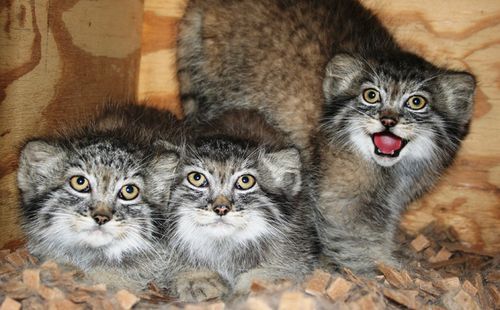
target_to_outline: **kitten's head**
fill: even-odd
[[[372,160],[382,166],[391,166],[402,160],[425,160],[438,159],[447,164],[455,154],[462,140],[467,133],[472,111],[475,80],[473,76],[467,73],[439,69],[417,56],[405,52],[386,55],[378,55],[371,57],[362,57],[340,54],[334,57],[327,66],[326,75],[323,87],[325,92],[326,106],[324,114],[323,127],[330,141],[338,147],[348,146],[359,152],[368,160]]]
[[[61,258],[82,266],[94,258],[104,257],[112,261],[119,261],[126,255],[144,252],[152,247],[157,225],[160,220],[160,209],[169,198],[170,183],[174,177],[178,158],[176,152],[159,145],[141,148],[133,144],[109,137],[86,137],[79,139],[35,140],[27,143],[21,153],[18,175],[18,184],[21,191],[23,203],[24,225],[31,250],[35,253],[55,258]]]
[[[271,151],[261,147],[256,147],[247,142],[235,140],[225,137],[201,138],[188,153],[179,168],[180,176],[172,193],[171,207],[176,221],[176,233],[181,243],[200,248],[208,247],[206,241],[213,242],[241,244],[257,240],[262,236],[275,233],[280,224],[290,212],[291,203],[297,196],[301,187],[301,179],[300,175],[301,163],[299,153],[294,147]]]

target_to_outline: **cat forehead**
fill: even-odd
[[[125,144],[122,144],[116,141],[101,139],[103,140],[91,141],[87,141],[83,140],[67,145],[68,152],[74,155],[69,157],[76,162],[87,164],[94,166],[106,166],[112,168],[119,168],[134,165],[142,161],[142,156],[141,152],[130,147]]]
[[[258,146],[248,141],[235,139],[231,137],[217,136],[218,137],[199,138],[187,152],[188,157],[202,161],[217,161],[221,163],[225,162],[229,164],[234,164],[258,157],[260,149]]]
[[[366,62],[366,66],[365,71],[373,82],[382,86],[389,88],[394,88],[400,90],[408,88],[422,87],[433,80],[436,77],[440,74],[440,70],[419,58],[406,55],[401,57],[394,57],[388,56],[384,58]]]
[[[222,158],[199,156],[190,159],[185,161],[185,166],[192,166],[199,167],[211,173],[230,172],[230,173],[235,172],[238,170],[252,168],[256,163],[255,159],[235,156],[229,156]]]

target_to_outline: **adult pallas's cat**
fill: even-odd
[[[281,130],[290,134],[292,140],[304,149],[316,174],[319,216],[317,224],[325,255],[334,263],[351,268],[358,272],[373,272],[376,260],[395,264],[393,256],[393,235],[402,212],[410,203],[428,190],[453,160],[465,135],[471,118],[475,80],[470,74],[437,67],[418,56],[403,50],[373,14],[355,0],[258,0],[252,1],[192,0],[180,25],[178,52],[179,77],[185,111],[210,117],[231,106],[261,109]]]

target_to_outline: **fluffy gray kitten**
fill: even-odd
[[[164,258],[168,255],[166,247],[159,241],[163,238],[164,218],[164,209],[170,197],[170,188],[179,160],[178,150],[170,142],[179,142],[178,121],[169,113],[135,105],[116,105],[106,109],[94,123],[68,130],[57,136],[31,140],[22,148],[18,174],[18,184],[22,198],[22,225],[26,234],[28,248],[31,253],[44,259],[51,259],[79,267],[95,280],[122,287],[143,288],[147,282],[165,273]]]
[[[358,272],[373,272],[377,260],[395,264],[393,236],[401,214],[410,203],[429,190],[453,160],[467,132],[472,113],[475,78],[470,74],[437,67],[418,56],[403,50],[375,16],[355,0],[258,0],[252,1],[192,0],[180,25],[178,44],[178,60],[182,99],[186,112],[213,117],[225,109],[237,107],[255,108],[266,113],[270,121],[289,134],[293,141],[304,150],[314,172],[320,213],[317,224],[325,255],[331,263],[352,268]]]
[[[171,242],[179,261],[185,263],[193,270],[203,268],[212,272],[208,277],[206,272],[190,273],[188,268],[178,276],[175,284],[182,299],[196,301],[219,296],[229,292],[228,296],[243,295],[248,292],[252,279],[257,278],[268,280],[285,279],[300,280],[309,272],[317,259],[318,247],[310,207],[300,198],[304,195],[301,177],[302,164],[298,150],[285,142],[283,136],[266,123],[259,114],[247,111],[231,111],[223,114],[220,118],[195,125],[199,134],[190,144],[179,165],[179,176],[173,187],[168,219],[171,223]]]

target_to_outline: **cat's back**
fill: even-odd
[[[183,97],[194,96],[200,105],[192,109],[184,103],[186,112],[191,112],[199,108],[199,112],[210,117],[221,110],[235,106],[242,107],[256,108],[264,112],[284,130],[293,133],[299,144],[307,144],[308,133],[319,116],[318,105],[321,101],[321,75],[327,60],[321,57],[324,42],[312,36],[314,32],[302,25],[295,10],[287,9],[276,1],[192,1],[180,27],[179,42],[179,75]]]
[[[184,136],[185,132],[183,122],[177,119],[171,112],[143,105],[127,103],[121,104],[107,104],[99,111],[94,119],[83,127],[86,134],[115,136],[124,140],[128,140],[132,143],[143,146],[147,146],[160,139],[166,140],[176,145],[184,143]]]
[[[309,135],[318,124],[323,98],[322,84],[325,66],[335,50],[359,50],[375,43],[365,34],[377,27],[381,28],[381,35],[386,34],[371,13],[363,8],[357,1],[347,0],[328,1],[324,0],[261,0],[251,1],[195,0],[190,2],[179,28],[178,57],[179,77],[184,108],[187,113],[198,111],[209,117],[228,107],[243,107],[256,108],[262,111],[283,130],[292,135],[292,139],[302,148],[309,148]]]

